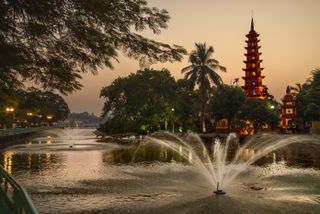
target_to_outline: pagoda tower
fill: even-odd
[[[244,72],[245,70],[245,77],[241,77],[243,78],[245,83],[243,87],[242,87],[247,93],[247,98],[252,98],[265,99],[266,97],[267,87],[263,85],[262,86],[262,81],[264,77],[265,76],[261,76],[261,72],[263,69],[260,65],[262,61],[260,58],[261,53],[259,51],[260,47],[258,44],[260,40],[258,39],[259,35],[254,29],[254,24],[253,19],[252,17],[251,24],[251,28],[248,34],[246,35],[247,39],[246,41],[247,45],[245,48],[247,53],[243,54],[246,56],[246,60],[244,62],[246,66],[243,70]]]
[[[291,92],[289,86],[288,86],[286,90],[286,94],[282,99],[281,113],[280,124],[282,129],[291,129],[295,128],[295,124],[292,122],[297,118],[296,109],[296,100],[292,93]]]

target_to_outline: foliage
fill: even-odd
[[[90,71],[95,74],[99,67],[113,68],[112,64],[118,61],[119,50],[127,56],[141,61],[171,61],[181,60],[186,51],[180,46],[172,46],[145,38],[138,33],[148,28],[155,34],[159,34],[161,29],[167,28],[167,23],[170,18],[167,11],[148,7],[146,0],[96,0],[92,1],[64,0],[26,1],[5,0],[0,2],[0,86],[6,88],[14,88],[21,87],[25,79],[32,81],[46,89],[56,89],[63,93],[69,93],[82,87],[79,81],[82,73]]]
[[[168,70],[164,69],[159,71],[150,69],[143,70],[140,70],[124,78],[119,78],[113,81],[111,85],[103,88],[100,95],[106,99],[103,110],[103,116],[107,118],[107,122],[101,127],[104,131],[112,133],[134,131],[138,131],[139,128],[146,130],[154,131],[161,128],[172,118],[174,113],[172,110],[174,106],[175,91],[176,87],[174,78],[170,74]]]
[[[85,124],[96,123],[100,123],[102,118],[98,117],[92,113],[90,114],[87,112],[83,112],[79,113],[75,112],[73,112],[68,115],[68,119],[72,121],[77,121],[81,122]]]
[[[287,89],[287,93],[290,93],[291,94],[296,98],[299,93],[300,93],[302,89],[302,85],[300,83],[296,83],[295,86],[288,86]]]
[[[229,128],[231,127],[232,122],[235,118],[236,115],[244,104],[246,98],[246,94],[240,87],[236,86],[220,85],[220,86],[213,90],[212,100],[211,98],[210,103],[210,104],[213,115],[216,121],[223,119],[227,119]]]
[[[181,127],[185,130],[190,129],[195,129],[196,126],[195,121],[196,121],[198,116],[197,114],[199,111],[198,99],[199,95],[199,91],[196,91],[192,88],[194,88],[194,83],[189,80],[185,79],[178,79],[177,82],[175,100],[174,104],[175,108],[176,109],[175,114],[178,118],[178,122]]]
[[[208,94],[211,88],[211,84],[218,85],[222,84],[222,80],[220,76],[216,72],[217,70],[226,71],[225,67],[221,66],[218,61],[212,58],[211,57],[214,52],[212,45],[207,48],[206,43],[195,43],[196,49],[192,51],[189,57],[189,62],[192,64],[182,69],[182,73],[185,73],[185,78],[189,80],[199,87],[200,92],[201,114],[201,121],[202,131],[205,132],[205,118],[204,120],[205,105],[208,99]]]
[[[30,88],[26,91],[20,90],[15,90],[3,92],[0,89],[0,94],[2,94],[0,101],[0,117],[2,118],[1,123],[8,125],[14,122],[21,124],[29,123],[33,123],[50,122],[66,119],[69,113],[69,109],[67,104],[61,96],[48,91],[41,91],[34,88]],[[8,107],[15,109],[13,112],[5,112]],[[47,116],[51,117],[53,118],[48,119]]]
[[[320,120],[320,70],[319,68],[314,70],[311,73],[312,77],[305,83],[302,86],[299,93],[297,95],[297,109],[298,117],[302,119],[303,122],[309,122],[315,120]]]
[[[264,124],[270,124],[272,129],[273,128],[277,127],[279,121],[280,109],[279,105],[276,101],[272,100],[264,99],[247,99],[244,104],[240,109],[238,117],[242,119],[243,120],[248,120],[253,122],[254,130],[258,131],[261,129]]]

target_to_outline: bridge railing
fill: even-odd
[[[16,182],[15,179],[0,166],[0,213],[13,214],[36,214],[38,213],[27,193],[25,189]]]
[[[0,130],[0,137],[10,136],[15,135],[31,133],[36,132],[42,131],[54,128],[62,128],[62,126],[52,126],[48,127],[41,127],[23,128],[15,128]]]

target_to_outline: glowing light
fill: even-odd
[[[13,112],[14,110],[15,109],[11,107],[7,107],[6,110],[6,112]]]

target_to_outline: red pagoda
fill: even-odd
[[[281,119],[280,124],[282,129],[293,129],[295,125],[292,121],[297,118],[296,111],[296,102],[295,98],[291,92],[289,87],[287,87],[286,94],[282,99],[283,104],[282,105],[281,109],[282,109],[281,115]]]
[[[259,51],[260,47],[258,44],[260,40],[258,39],[259,35],[254,29],[254,24],[253,19],[252,17],[251,23],[251,27],[250,32],[246,35],[247,39],[246,41],[247,45],[246,50],[247,51],[244,55],[246,56],[246,60],[243,62],[246,64],[246,68],[242,69],[245,71],[245,77],[241,77],[245,80],[245,84],[242,88],[247,92],[247,97],[250,98],[255,98],[264,99],[266,98],[265,94],[267,91],[267,87],[263,85],[262,84],[262,80],[265,76],[261,76],[261,72],[263,69],[260,65],[261,62],[260,57],[261,53]]]

